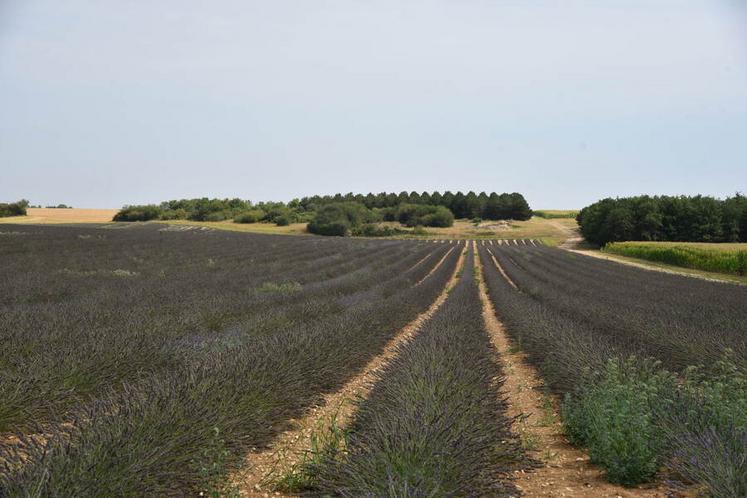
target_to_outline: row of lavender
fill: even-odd
[[[294,491],[309,491],[314,494],[336,496],[514,496],[521,494],[512,483],[511,472],[531,466],[510,429],[512,421],[506,414],[506,403],[501,393],[502,375],[497,353],[492,346],[482,318],[482,307],[475,275],[474,254],[470,247],[460,278],[434,316],[425,323],[413,339],[399,347],[396,357],[379,373],[370,395],[359,403],[359,409],[350,428],[336,438],[327,438],[324,444],[317,447],[302,473],[304,479],[296,479]]]
[[[119,229],[88,229],[77,227],[25,227],[0,243],[1,278],[9,284],[1,299],[0,330],[4,346],[0,356],[0,424],[5,435],[0,441],[0,496],[117,496],[178,495],[219,488],[227,473],[238,466],[247,448],[266,445],[290,418],[298,416],[324,393],[338,388],[382,348],[388,339],[434,300],[455,268],[457,251],[452,251],[442,265],[435,267],[450,248],[422,243],[265,236],[212,231],[171,231],[148,226]]]
[[[714,496],[738,497],[747,494],[747,330],[747,288],[642,270],[546,247],[479,246],[489,290],[498,314],[516,343],[526,351],[551,388],[566,397],[563,408],[564,423],[571,439],[588,447],[593,460],[605,467],[611,480],[630,485],[650,479],[659,471],[675,482],[704,484]]]

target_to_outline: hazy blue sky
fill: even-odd
[[[286,199],[316,193],[422,190],[521,191],[535,208],[574,208],[606,196],[646,193],[728,195],[747,188],[747,9],[741,0],[604,1],[370,0],[327,1],[65,0],[0,0],[0,201],[26,197],[34,203],[68,203],[80,207],[110,207],[192,196],[236,196],[253,200]]]

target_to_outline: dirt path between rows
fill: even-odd
[[[467,246],[461,253],[453,274],[440,294],[427,310],[422,313],[400,330],[387,344],[382,352],[368,363],[359,374],[354,377],[339,390],[325,396],[321,404],[311,409],[304,418],[291,421],[292,429],[281,433],[269,448],[250,453],[246,458],[244,469],[231,478],[231,482],[239,490],[242,496],[251,497],[294,496],[274,491],[273,482],[291,471],[302,461],[305,454],[312,446],[312,439],[315,431],[323,430],[333,423],[344,429],[352,422],[356,409],[354,400],[367,396],[375,383],[375,374],[383,368],[396,356],[397,348],[414,337],[426,321],[430,319],[446,300],[450,290],[456,283],[464,263]]]
[[[502,393],[507,399],[509,406],[508,415],[512,417],[524,416],[513,428],[524,444],[530,457],[542,463],[539,468],[529,471],[516,471],[515,484],[526,497],[586,497],[590,498],[611,497],[631,498],[636,497],[672,497],[666,488],[654,485],[646,487],[624,488],[607,482],[602,471],[590,463],[587,453],[570,445],[564,436],[558,413],[558,400],[545,394],[542,383],[536,371],[528,362],[525,354],[512,347],[511,341],[496,315],[494,307],[487,294],[487,288],[482,276],[482,265],[476,253],[475,261],[485,325],[494,346],[500,355],[505,380]],[[474,244],[473,251],[478,252]]]

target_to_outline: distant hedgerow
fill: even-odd
[[[13,203],[0,203],[0,217],[23,216],[27,215],[27,210],[29,203],[26,199]]]

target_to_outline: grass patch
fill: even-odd
[[[578,210],[534,210],[533,215],[541,218],[548,219],[569,219],[567,218],[575,219],[579,212]]]
[[[263,293],[270,293],[291,294],[297,292],[299,292],[302,288],[301,284],[297,282],[288,282],[278,283],[270,282],[266,282],[256,289]]]

